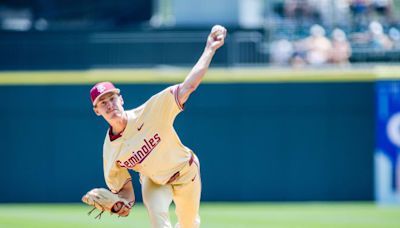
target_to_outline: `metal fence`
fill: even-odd
[[[204,49],[208,31],[188,31],[184,32],[170,31],[136,32],[128,32],[124,33],[116,32],[56,32],[29,32],[25,33],[11,32],[0,33],[0,51],[2,55],[0,59],[0,70],[24,70],[109,68],[152,67],[161,65],[184,66],[190,66],[194,64]],[[215,57],[212,64],[216,66],[230,67],[235,66],[264,66],[270,64],[269,58],[270,54],[269,44],[262,32],[256,31],[238,31],[229,33],[225,44]],[[353,50],[351,62],[400,62],[400,53],[398,49],[387,51],[377,51],[372,49],[361,48]]]
[[[208,32],[195,32],[130,32],[126,33],[110,32],[41,32],[23,33],[9,32],[0,34],[0,51],[3,55],[0,61],[0,70],[59,69],[78,69],[99,67],[103,68],[126,67],[152,67],[160,65],[169,65],[184,66],[193,65],[200,55],[204,48]],[[220,66],[233,66],[247,64],[264,64],[268,62],[268,58],[261,51],[263,40],[262,34],[258,32],[234,32],[228,36],[226,43],[213,59],[213,64]]]

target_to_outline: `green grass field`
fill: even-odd
[[[202,228],[221,228],[225,227],[234,228],[336,228],[400,228],[400,206],[377,206],[372,203],[201,203]],[[145,209],[141,204],[136,205],[129,217],[125,218],[103,214],[100,221],[86,215],[90,208],[80,204],[0,204],[0,228],[7,228],[79,228],[100,227],[98,228],[121,227],[144,228],[151,227]],[[177,221],[172,209],[171,214],[172,222]]]

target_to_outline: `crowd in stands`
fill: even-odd
[[[331,63],[345,66],[349,64],[353,53],[365,53],[369,54],[390,52],[395,50],[400,51],[400,36],[399,23],[394,12],[394,2],[391,0],[338,0],[334,1],[330,0],[283,0],[273,7],[276,25],[272,32],[269,48],[270,52],[270,60],[272,64],[285,65],[290,64],[296,66],[308,65],[319,66]]]
[[[306,65],[307,64],[315,66],[323,65],[329,63],[333,63],[343,65],[347,65],[349,62],[349,58],[351,55],[352,50],[344,31],[338,28],[334,29],[330,38],[326,36],[325,29],[319,25],[313,25],[310,30],[310,35],[303,39],[291,43],[288,39],[282,39],[272,42],[270,48],[271,62],[275,64],[285,65],[289,63],[296,66]]]

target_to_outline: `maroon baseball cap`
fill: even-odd
[[[95,84],[90,91],[90,95],[93,106],[95,106],[101,96],[107,93],[113,92],[116,93],[120,93],[120,89],[116,88],[111,82],[102,82]]]

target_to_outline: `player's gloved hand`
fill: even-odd
[[[131,206],[127,206],[125,203],[121,202],[117,202],[113,207],[112,209],[112,213],[118,214],[120,216],[125,217],[129,215],[131,208]]]
[[[128,216],[131,209],[134,203],[135,202],[129,202],[108,190],[104,188],[96,188],[91,190],[82,197],[82,201],[87,204],[94,207],[88,214],[90,215],[96,208],[102,212],[94,218],[101,218],[101,216],[104,211],[108,211],[112,214],[117,214],[120,216]]]

